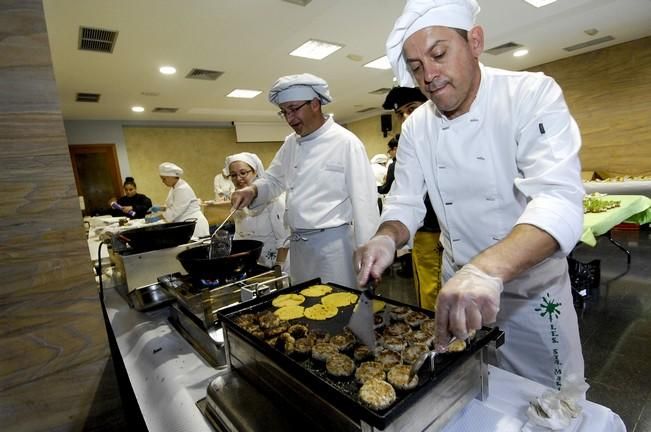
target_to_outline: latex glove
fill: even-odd
[[[503,283],[501,279],[487,274],[472,264],[466,264],[443,286],[437,298],[436,315],[436,334],[437,348],[442,349],[446,346],[452,335],[460,339],[467,339],[470,330],[478,330],[485,324],[495,323],[500,304],[500,295],[503,290]]]
[[[156,205],[154,205],[148,209],[147,213],[156,213],[161,211],[163,209],[160,206]]]
[[[396,251],[395,241],[389,235],[376,235],[368,242],[355,251],[354,257],[356,268],[358,269],[357,282],[360,287],[366,286],[369,276],[379,281],[382,274],[387,267],[392,264]]]
[[[159,215],[147,215],[145,218],[145,222],[148,223],[152,223],[160,221],[163,218]]]

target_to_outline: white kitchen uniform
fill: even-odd
[[[221,173],[216,175],[214,179],[214,187],[215,199],[217,202],[230,200],[230,195],[235,189],[233,183],[228,176],[228,171],[226,171],[226,177]]]
[[[324,282],[333,281],[349,287],[356,287],[356,282],[351,251],[368,241],[377,229],[379,217],[375,179],[364,146],[354,134],[335,123],[331,115],[320,128],[305,137],[301,137],[294,133],[287,137],[263,177],[255,181],[258,191],[258,196],[251,207],[255,208],[286,191],[286,222],[293,234],[308,230],[308,235],[292,236],[290,251],[292,259],[291,271],[292,283],[299,283],[308,279],[320,277]],[[319,250],[313,248],[299,253],[295,251],[297,242],[308,242],[315,236],[329,236],[333,233],[319,233],[311,230],[328,230],[348,225],[333,232],[349,245],[344,248]],[[301,267],[314,268],[313,272],[296,274]],[[351,223],[353,235],[349,235]]]
[[[277,250],[284,247],[291,233],[284,223],[285,206],[284,197],[280,196],[264,206],[253,209],[248,208],[237,211],[233,217],[235,224],[235,231],[234,240],[244,239],[257,240],[263,242],[264,244],[258,263],[267,267],[271,267],[276,264],[277,256]],[[288,256],[282,268],[283,271],[289,272],[289,258]]]
[[[583,211],[582,203],[583,191],[578,154],[581,141],[578,127],[569,112],[560,87],[550,78],[540,73],[513,72],[481,66],[481,85],[469,112],[451,120],[442,115],[431,102],[421,105],[403,124],[393,188],[387,198],[382,220],[399,220],[409,228],[412,239],[425,214],[422,197],[426,189],[441,226],[441,242],[444,246],[443,273],[444,280],[482,251],[505,237],[516,224],[531,224],[547,232],[557,240],[561,251],[505,285],[497,324],[506,331],[506,344],[502,347],[498,366],[550,386],[558,387],[562,376],[572,373],[583,377],[583,362],[576,315],[573,305],[565,257],[573,248],[582,233]]]
[[[209,235],[209,227],[208,222],[201,210],[199,202],[194,192],[188,183],[184,179],[179,179],[175,185],[170,190],[166,202],[166,209],[163,214],[164,219],[169,222],[180,222],[188,220],[196,219],[196,223],[193,237],[204,237]]]

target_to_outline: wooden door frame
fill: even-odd
[[[94,153],[106,153],[108,149],[112,154],[114,163],[109,168],[112,178],[113,187],[117,197],[121,196],[122,189],[123,185],[121,173],[115,144],[69,144],[69,151],[78,195],[82,196],[81,185],[78,176],[78,169],[76,161],[75,154]]]

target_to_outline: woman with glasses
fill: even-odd
[[[248,239],[262,241],[264,245],[258,264],[268,267],[279,264],[285,272],[289,272],[288,248],[284,245],[290,233],[284,222],[285,204],[284,194],[264,205],[254,209],[246,208],[238,210],[234,215],[235,227],[235,234],[234,239]],[[249,186],[253,181],[264,173],[264,167],[259,157],[252,153],[245,152],[227,156],[226,161],[226,169],[236,190]]]

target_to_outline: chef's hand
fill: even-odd
[[[254,186],[248,186],[241,189],[235,190],[231,195],[231,200],[232,208],[238,209],[238,210],[249,206],[250,203],[256,198],[257,194],[257,188]]]
[[[500,295],[503,289],[503,283],[501,279],[487,274],[472,264],[466,264],[444,285],[438,295],[436,310],[436,339],[437,349],[443,349],[453,335],[460,339],[467,339],[470,330],[478,330],[485,324],[490,324],[496,321],[500,303]]]
[[[156,213],[161,211],[163,209],[159,206],[155,205],[151,207],[147,210],[147,213]]]
[[[396,250],[395,241],[388,235],[381,234],[375,236],[368,242],[355,251],[354,258],[355,262],[355,266],[358,270],[357,279],[358,286],[366,286],[369,276],[379,281],[384,270],[393,262]]]

